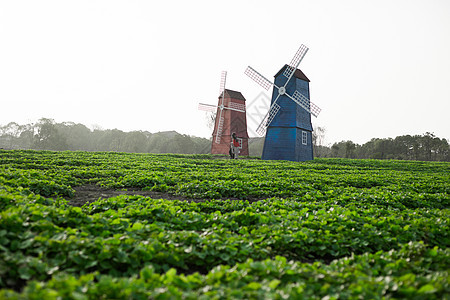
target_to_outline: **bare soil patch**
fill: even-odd
[[[139,188],[130,188],[118,190],[119,189],[106,188],[95,185],[84,185],[82,186],[74,187],[75,193],[73,197],[67,199],[70,205],[80,207],[87,203],[93,202],[101,198],[105,199],[122,195],[139,195],[156,199],[179,200],[185,201],[202,202],[209,200],[210,199],[194,199],[181,196],[177,196],[167,193],[158,192],[138,189]],[[230,197],[228,198],[222,198],[222,200],[246,200],[250,202],[250,203],[261,200],[266,198],[258,198],[242,199]]]
[[[139,195],[156,199],[180,200],[193,201],[193,199],[189,199],[181,196],[176,196],[165,193],[158,192],[152,191],[148,191],[135,188],[129,188],[120,190],[108,188],[104,188],[96,185],[85,185],[83,186],[74,187],[75,193],[74,197],[68,199],[70,205],[80,207],[87,203],[89,203],[97,200],[100,198],[105,199],[122,195]],[[201,200],[194,200],[197,201],[203,201]]]

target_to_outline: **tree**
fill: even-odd
[[[450,147],[449,143],[446,139],[442,138],[440,141],[438,148],[437,146],[437,151],[436,160],[445,161],[450,161]]]
[[[67,142],[67,138],[59,133],[56,127],[53,119],[41,118],[36,125],[37,130],[37,134],[35,137],[34,145],[37,149],[54,150],[67,150],[68,148]]]
[[[68,146],[68,150],[88,150],[90,141],[89,137],[92,131],[83,124],[76,124],[72,122],[63,122],[55,125],[57,129],[60,134],[66,137],[67,142]]]
[[[96,148],[97,151],[112,151],[119,152],[124,151],[126,133],[122,131],[117,129],[101,131],[94,131],[98,137]]]
[[[33,146],[35,142],[35,129],[36,131],[34,124],[27,124],[21,126],[22,129],[20,135],[18,139],[18,144],[19,148],[26,149],[31,149]]]
[[[331,148],[331,156],[334,157],[352,158],[356,158],[356,153],[357,145],[351,141],[342,141],[338,143],[334,143]]]
[[[123,151],[127,152],[136,153],[141,153],[146,151],[146,144],[147,138],[145,134],[143,132],[139,131],[134,131],[125,134],[125,138],[123,147]]]
[[[409,135],[404,135],[406,136],[399,136],[394,139],[394,146],[395,158],[398,159],[403,159],[408,160],[412,159],[413,152],[414,146],[414,141],[413,137]]]
[[[317,157],[324,157],[328,154],[327,147],[324,147],[325,135],[326,131],[324,127],[316,126],[318,127],[314,127],[314,129],[312,133],[312,138],[314,155]]]
[[[355,158],[356,156],[355,157],[356,144],[355,144],[351,141],[346,141],[345,144],[345,157],[348,158]]]

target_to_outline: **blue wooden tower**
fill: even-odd
[[[302,45],[299,49],[289,65],[285,65],[275,76],[274,84],[249,66],[245,73],[268,91],[269,87],[274,87],[272,95],[271,106],[263,121],[256,131],[261,134],[266,133],[265,141],[263,150],[262,159],[271,160],[280,160],[301,161],[312,160],[313,156],[312,133],[311,114],[317,117],[320,112],[320,108],[310,101],[309,83],[310,81],[302,71],[297,68],[308,49],[306,46]]]
[[[312,133],[311,114],[297,104],[284,94],[280,96],[277,102],[280,107],[279,111],[268,126],[266,130],[266,136],[262,155],[262,159],[269,160],[280,160],[301,161],[312,160],[313,156]],[[295,69],[293,77],[286,87],[287,93],[291,92],[298,91],[309,99],[309,80],[300,69]],[[288,66],[286,64],[275,76],[275,84],[282,87],[286,82],[287,78],[282,74]],[[278,89],[273,89],[272,102],[278,97]]]

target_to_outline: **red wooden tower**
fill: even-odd
[[[212,112],[216,111],[215,125],[213,134],[211,150],[211,154],[223,154],[228,155],[231,145],[231,137],[232,133],[235,133],[240,143],[240,155],[249,156],[248,145],[248,137],[247,129],[245,99],[241,93],[233,90],[225,89],[226,78],[227,72],[223,70],[220,85],[220,94],[217,107],[214,105],[199,103],[199,109]]]
[[[222,100],[222,94],[219,98],[219,106],[217,107],[217,111],[212,141],[211,154],[224,154],[228,155],[230,149],[232,133],[236,133],[241,146],[240,153],[239,155],[247,156],[249,155],[248,146],[248,138],[246,117],[245,102],[246,101],[244,97],[240,92],[227,89],[225,89],[223,95],[223,103]],[[221,109],[221,101],[224,109]]]

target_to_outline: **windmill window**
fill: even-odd
[[[303,145],[307,145],[307,133],[306,131],[302,131],[302,143]]]

